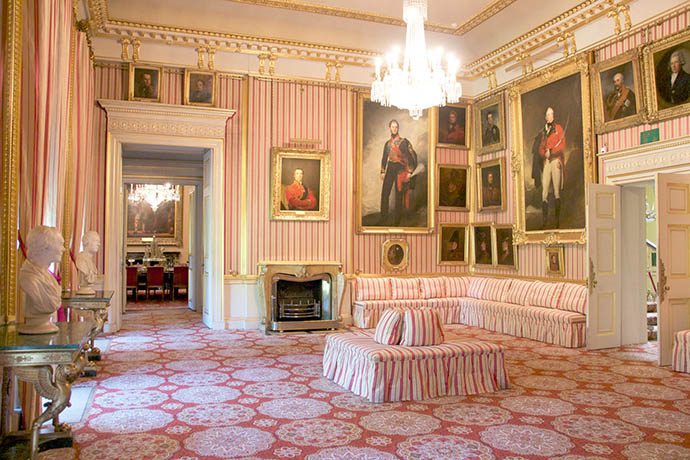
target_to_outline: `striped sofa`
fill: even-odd
[[[672,366],[675,371],[680,372],[690,373],[690,330],[683,330],[675,333],[674,337],[673,356]]]
[[[471,276],[457,277],[440,277],[400,278],[390,277],[368,278],[361,277],[356,280],[353,318],[354,326],[367,329],[375,327],[383,311],[393,307],[416,308],[429,307],[437,309],[444,324],[464,324],[507,334],[571,348],[583,347],[586,342],[586,316],[587,294],[585,285],[560,282],[547,282],[528,280]]]

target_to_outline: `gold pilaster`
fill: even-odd
[[[4,54],[4,70],[2,114],[3,125],[2,130],[3,153],[2,160],[2,217],[1,221],[2,231],[0,238],[0,324],[4,324],[14,319],[16,314],[17,230],[18,208],[19,139],[21,88],[22,38],[23,7],[22,0],[4,0],[3,13],[3,29],[5,45]]]
[[[244,275],[248,274],[248,248],[249,244],[248,237],[248,228],[249,224],[247,216],[247,198],[248,194],[247,187],[248,151],[248,119],[249,97],[249,77],[245,76],[242,80],[242,98],[240,107],[241,125],[241,154],[240,177],[240,270],[240,274]]]

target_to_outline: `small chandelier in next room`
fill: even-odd
[[[424,109],[434,106],[441,106],[459,101],[462,93],[461,85],[456,79],[459,62],[449,54],[446,59],[446,70],[442,65],[442,50],[428,52],[426,48],[424,28],[424,23],[427,18],[427,0],[403,0],[403,19],[407,25],[406,44],[402,66],[399,66],[399,58],[397,49],[387,55],[387,68],[381,69],[381,58],[376,59],[376,80],[372,83],[371,99],[387,107],[392,105],[410,112],[410,116],[414,119],[421,117]]]
[[[133,202],[144,202],[149,204],[155,212],[158,207],[163,203],[167,201],[179,201],[180,199],[179,187],[168,184],[132,184],[129,194],[129,200]]]

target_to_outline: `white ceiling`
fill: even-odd
[[[405,30],[403,26],[380,23],[388,18],[399,22],[402,18],[402,0],[312,0],[306,1],[282,0],[150,0],[135,2],[128,0],[107,0],[108,19],[142,24],[171,26],[195,30],[238,34],[364,50],[384,54],[395,44],[404,48]],[[441,46],[467,64],[492,51],[519,36],[565,12],[583,0],[560,0],[547,2],[542,0],[457,0],[451,1],[429,0],[427,24],[447,28],[447,33],[427,31],[427,46],[432,47]],[[505,8],[461,36],[453,34],[452,30],[468,21],[486,8],[497,4],[509,4]],[[356,18],[337,16],[353,14]],[[313,9],[320,10],[316,12],[304,11]]]

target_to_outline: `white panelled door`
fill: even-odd
[[[620,264],[620,248],[617,248],[621,238],[620,190],[618,186],[598,184],[588,184],[586,215],[587,241],[587,253],[589,264],[588,283],[587,340],[587,348],[591,350],[621,346],[621,319],[620,296],[621,285]]]
[[[690,175],[682,174],[657,174],[656,178],[658,255],[658,326],[659,348],[659,365],[671,365],[673,340],[676,331],[690,329]]]
[[[204,157],[203,164],[204,173],[203,176],[202,197],[203,209],[203,258],[201,270],[203,274],[202,289],[202,301],[203,307],[202,312],[205,317],[209,317],[211,312],[211,307],[210,303],[213,298],[213,289],[211,271],[213,268],[211,257],[211,252],[212,244],[213,217],[211,205],[212,201],[212,160],[211,155],[207,153]]]

